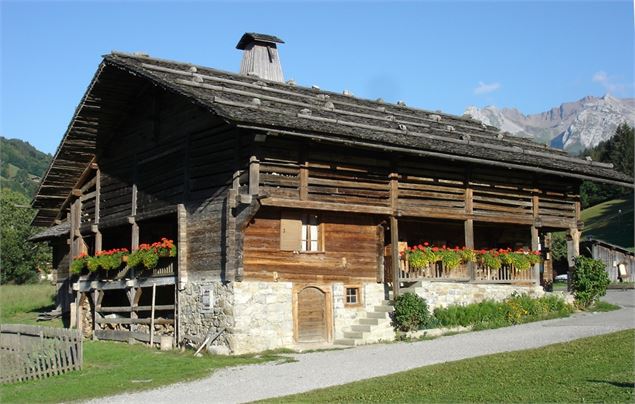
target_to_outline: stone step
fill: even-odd
[[[359,339],[364,339],[366,333],[365,332],[357,331],[344,331],[343,334],[344,338]]]
[[[379,323],[379,319],[377,318],[361,318],[358,320],[360,325],[378,325]]]
[[[357,339],[349,338],[341,338],[343,339],[338,339],[334,341],[334,344],[338,345],[351,346],[355,346],[359,344],[358,340]]]
[[[387,312],[367,312],[366,317],[369,319],[386,319],[387,317]]]
[[[350,328],[352,331],[361,332],[368,332],[372,331],[372,329],[371,325],[367,325],[357,324],[359,325],[354,325],[350,326]]]
[[[379,306],[374,306],[374,311],[377,312],[392,312],[394,311],[394,307],[393,306],[385,305],[381,305]]]

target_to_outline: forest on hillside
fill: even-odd
[[[27,142],[17,139],[9,139],[0,136],[0,188],[5,189],[9,189],[24,195],[29,198],[33,197],[37,189],[40,180],[48,166],[52,158],[50,154],[43,153]]]

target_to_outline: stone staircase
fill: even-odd
[[[391,324],[390,314],[394,309],[391,301],[384,300],[381,305],[374,307],[372,311],[367,311],[355,320],[353,324],[343,329],[343,337],[334,341],[335,345],[355,346],[379,342],[380,341],[392,341],[395,337],[394,329]]]

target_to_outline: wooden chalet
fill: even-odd
[[[239,74],[137,54],[115,52],[105,55],[71,121],[32,205],[39,210],[32,224],[49,228],[33,238],[53,245],[61,306],[69,315],[69,323],[100,339],[155,341],[167,337],[177,344],[210,340],[217,351],[238,353],[312,342],[353,344],[391,338],[389,297],[406,289],[419,291],[433,306],[507,296],[513,291],[539,294],[539,267],[522,273],[509,269],[494,272],[470,263],[456,270],[409,271],[398,248],[423,242],[479,248],[523,247],[548,251],[543,239],[552,231],[569,231],[575,255],[580,234],[579,184],[585,179],[631,187],[634,180],[613,170],[610,165],[570,157],[564,152],[505,133],[465,116],[461,117],[327,91],[284,81],[277,46],[283,41],[270,35],[245,34],[236,46],[245,52]],[[73,274],[68,271],[73,257],[123,246],[131,250],[165,237],[176,241],[177,257],[163,259],[153,271],[124,267],[108,273]]]

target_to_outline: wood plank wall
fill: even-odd
[[[259,146],[261,190],[271,199],[264,202],[274,206],[293,206],[289,200],[304,200],[315,204],[304,203],[306,207],[322,205],[341,210],[382,214],[392,211],[399,216],[465,220],[471,219],[482,222],[533,225],[539,219],[538,226],[566,229],[576,226],[576,208],[578,183],[552,177],[482,166],[472,166],[461,163],[460,159],[452,162],[429,159],[419,159],[408,156],[389,156],[371,152],[277,138],[268,138],[265,144]],[[398,186],[396,202],[391,206],[389,177],[391,172],[395,172]],[[362,209],[363,205],[374,209]]]
[[[186,211],[187,250],[179,253],[188,255],[189,271],[209,271],[219,277],[226,264],[225,249],[227,228],[227,193],[236,176],[238,164],[247,165],[243,158],[248,152],[240,153],[241,140],[240,133],[211,113],[196,106],[181,97],[149,88],[130,103],[135,107],[128,112],[115,134],[100,137],[97,147],[97,159],[99,167],[99,192],[94,192],[96,180],[87,177],[84,182],[94,181],[90,189],[85,190],[99,197],[99,228],[107,236],[109,227],[116,226],[130,227],[132,244],[116,246],[134,248],[139,242],[139,228],[144,220],[173,213],[175,225],[177,204],[184,204]],[[88,225],[95,216],[97,201],[94,197],[81,205],[82,232],[86,237],[97,229]],[[113,246],[112,240],[104,240],[104,245]]]
[[[378,252],[377,237],[377,218],[365,215],[341,215],[326,213],[318,215],[324,242],[324,252],[306,252],[280,251],[280,222],[282,210],[262,208],[246,229],[244,244],[244,276],[247,281],[256,279],[273,281],[277,280],[315,282],[324,281],[339,281],[346,282],[376,279],[378,262],[381,256]]]

